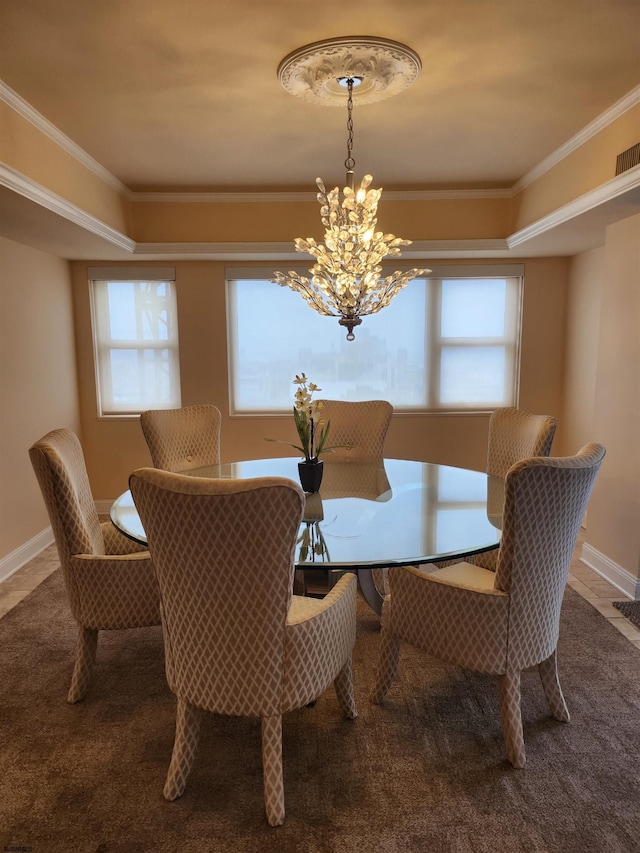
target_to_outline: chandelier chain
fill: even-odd
[[[353,109],[353,92],[354,80],[350,77],[347,81],[348,94],[347,103],[347,111],[348,115],[347,122],[347,157],[344,164],[347,173],[347,177],[351,176],[351,181],[348,180],[348,185],[353,186],[353,170],[355,165],[355,161],[352,156],[354,132],[352,113]]]

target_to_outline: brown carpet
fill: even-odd
[[[560,674],[573,720],[568,726],[551,720],[536,673],[525,674],[523,710],[528,762],[525,770],[515,770],[506,762],[500,728],[496,688],[491,678],[467,673],[407,648],[402,654],[400,675],[382,707],[369,703],[378,643],[377,618],[361,601],[354,671],[360,716],[353,722],[342,718],[332,689],[313,707],[289,714],[283,727],[287,821],[278,830],[267,826],[263,810],[258,721],[208,716],[205,720],[200,751],[184,797],[172,804],[163,800],[162,788],[172,746],[175,704],[164,680],[161,629],[103,633],[94,683],[86,701],[72,707],[66,703],[76,636],[57,572],[0,621],[1,705],[0,849],[53,853],[177,852],[328,853],[431,851],[438,853],[586,853],[638,853],[640,833],[640,652],[570,589],[565,598],[559,653]]]
[[[620,610],[621,613],[633,624],[640,629],[640,601],[614,601],[613,606]]]

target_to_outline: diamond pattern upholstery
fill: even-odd
[[[100,524],[91,491],[79,438],[69,429],[58,429],[47,434],[29,449],[30,458],[44,498],[54,534],[72,615],[78,624],[78,646],[68,701],[74,703],[84,698],[90,682],[95,660],[99,630],[141,627],[160,624],[159,597],[154,571],[148,550],[126,538],[109,522]]]
[[[165,798],[172,800],[182,795],[196,754],[201,711],[261,718],[265,808],[270,825],[281,825],[285,816],[282,765],[282,714],[314,701],[332,682],[345,716],[356,717],[351,672],[351,658],[355,637],[356,577],[346,574],[323,600],[293,596],[294,549],[306,499],[299,484],[285,478],[258,478],[242,480],[195,478],[148,468],[135,471],[130,478],[130,487],[147,535],[157,574],[162,607],[167,680],[178,701],[174,749],[164,789]]]
[[[515,767],[524,767],[525,755],[520,706],[520,672],[537,666],[553,717],[568,722],[569,716],[557,675],[556,656],[561,604],[568,571],[579,528],[605,449],[599,444],[585,445],[576,456],[560,458],[537,457],[518,461],[506,475],[503,533],[495,572],[466,562],[451,565],[428,574],[417,568],[395,568],[389,572],[390,594],[383,604],[381,645],[373,702],[381,702],[397,674],[401,641],[407,642],[439,658],[470,669],[499,676],[502,723],[508,758]]]
[[[389,402],[382,400],[375,400],[355,402],[330,400],[317,400],[322,404],[321,415],[325,423],[331,422],[327,445],[350,445],[350,449],[344,448],[338,449],[333,453],[353,458],[359,457],[382,458],[384,454],[384,443],[393,412],[393,407]]]
[[[532,414],[513,407],[498,408],[492,413],[489,424],[487,463],[488,484],[487,503],[487,511],[490,518],[494,515],[501,519],[505,476],[512,465],[523,459],[534,457],[549,457],[556,429],[557,421],[553,416]],[[495,571],[498,552],[494,550],[467,558],[469,562]],[[436,566],[443,567],[450,563],[440,562]]]
[[[217,465],[220,461],[220,446],[221,414],[217,407],[210,405],[195,405],[176,409],[144,411],[140,417],[140,424],[149,449],[154,467],[173,472],[189,470],[210,465]]]
[[[511,407],[495,409],[490,419],[488,443],[487,474],[504,479],[508,471],[516,461],[536,456],[549,457],[557,424],[556,419],[550,416],[533,414]]]

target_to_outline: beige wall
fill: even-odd
[[[553,454],[571,453],[588,440],[602,441],[608,448],[607,460],[589,508],[588,542],[628,571],[637,574],[639,497],[638,492],[638,320],[639,316],[638,216],[609,229],[606,247],[572,259],[525,259],[522,336],[520,408],[557,415],[560,421]],[[110,500],[125,488],[129,471],[150,461],[137,419],[99,419],[97,415],[86,262],[71,263],[71,282],[65,261],[5,240],[2,247],[1,377],[1,473],[0,559],[45,529],[49,523],[27,455],[28,445],[51,428],[67,425],[81,434],[94,495],[99,500]],[[264,436],[292,439],[290,417],[229,418],[228,405],[224,264],[212,262],[176,263],[183,403],[213,402],[223,410],[223,457],[227,460],[280,454],[282,448],[264,441]],[[484,467],[488,414],[451,415],[395,415],[387,440],[387,454],[480,468]]]
[[[562,413],[563,439],[560,445],[556,441],[556,452],[565,455],[574,453],[587,443],[594,440],[594,417],[602,290],[605,286],[605,250],[601,247],[572,258],[569,278],[565,348],[566,353]]]
[[[569,264],[566,258],[539,258],[526,261],[522,319],[521,343],[520,394],[518,404],[521,409],[532,412],[549,414],[559,418],[555,441],[559,443],[562,439],[563,425],[559,417],[562,408],[564,349],[564,340],[566,317],[566,294]]]
[[[224,461],[282,455],[283,447],[264,441],[265,437],[294,440],[292,417],[230,417],[226,349],[225,264],[213,262],[181,262],[176,264],[182,395],[182,404],[213,403],[223,411],[222,450]],[[525,261],[525,272],[520,407],[559,416],[561,410],[563,350],[568,262],[564,259],[534,259]],[[113,499],[125,488],[130,470],[151,463],[137,418],[99,419],[97,415],[87,271],[88,263],[72,263],[84,448],[96,499]],[[442,415],[395,414],[385,447],[388,455],[485,469],[488,414]]]
[[[291,244],[294,236],[322,236],[318,202],[313,200],[300,202],[266,201],[213,203],[209,202],[135,202],[131,204],[132,226],[131,236],[138,242],[235,242],[280,242]],[[383,194],[379,214],[379,228],[410,240],[505,239],[511,231],[511,198],[436,199],[426,200],[394,201]]]
[[[601,440],[609,451],[589,509],[588,539],[605,557],[638,576],[640,515],[638,426],[640,411],[638,365],[640,331],[639,216],[608,228],[606,246],[572,259],[526,259],[522,334],[520,408],[559,416],[554,454],[575,452],[585,441]],[[48,521],[27,454],[28,445],[51,428],[67,425],[81,434],[95,498],[109,500],[124,489],[129,471],[150,461],[137,419],[100,420],[97,416],[86,263],[73,262],[70,282],[67,262],[6,240],[2,241],[0,337],[0,560],[46,528]],[[0,104],[3,127],[0,156],[10,167],[111,226],[142,241],[224,241],[291,242],[291,234],[317,234],[317,203],[187,204],[131,202],[7,106]],[[503,237],[612,179],[616,155],[636,142],[640,106],[635,106],[511,199],[442,199],[385,203],[380,227],[414,240]],[[228,411],[224,263],[177,262],[177,278],[183,403],[214,402],[223,412],[222,442],[224,460],[279,454],[279,446],[266,443],[263,437],[292,438],[291,418],[230,418]],[[387,440],[387,454],[484,468],[488,414],[464,415],[399,415],[394,418]]]
[[[588,512],[587,541],[590,546],[636,578],[640,577],[640,251],[640,214],[608,227],[604,256],[602,283],[599,300],[600,312],[592,437],[607,447],[607,455],[595,486]],[[599,257],[590,259],[601,265]]]
[[[28,456],[28,446],[52,428],[64,426],[80,431],[76,376],[72,300],[68,262],[0,238],[0,560],[49,526],[48,516]]]

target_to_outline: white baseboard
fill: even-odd
[[[640,600],[640,578],[637,578],[625,569],[604,555],[588,544],[584,542],[580,560],[628,598],[632,600]]]
[[[7,579],[28,562],[38,556],[43,550],[54,542],[53,529],[49,526],[31,539],[0,560],[0,583]],[[108,515],[114,500],[95,501],[98,513]]]
[[[54,542],[52,527],[48,527],[0,560],[0,583],[8,578],[28,562],[40,554],[43,550]]]

